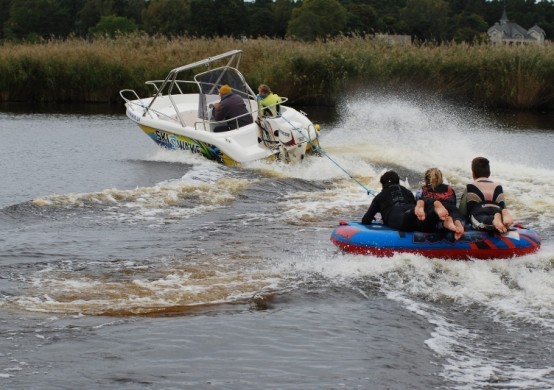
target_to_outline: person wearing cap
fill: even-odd
[[[367,211],[361,220],[362,224],[371,224],[374,220],[377,213],[380,213],[384,224],[398,230],[407,231],[420,231],[429,232],[434,231],[438,222],[442,220],[446,229],[456,232],[457,229],[447,211],[440,201],[435,201],[432,208],[423,208],[424,204],[423,200],[416,201],[412,192],[400,184],[399,175],[394,171],[387,171],[381,176],[380,181],[382,187],[382,191],[374,197]]]
[[[225,84],[220,87],[219,94],[221,99],[220,102],[213,104],[213,116],[216,121],[223,121],[227,120],[227,123],[214,128],[213,132],[222,132],[232,130],[253,123],[253,119],[251,114],[248,110],[244,101],[239,95],[234,93],[229,85]]]
[[[282,100],[279,96],[271,91],[270,87],[262,83],[258,88],[258,93],[257,98],[259,105],[259,111],[260,115],[267,116],[277,116],[280,110],[280,104]]]

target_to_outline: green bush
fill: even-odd
[[[554,109],[554,65],[553,46],[502,46],[454,44],[435,46],[414,46],[393,44],[362,37],[341,37],[308,43],[290,40],[217,38],[203,39],[153,37],[138,34],[109,38],[101,38],[91,41],[76,39],[17,44],[7,42],[0,46],[0,101],[35,101],[120,102],[118,92],[122,89],[134,89],[141,95],[148,93],[144,81],[164,78],[170,69],[233,49],[245,51],[239,67],[255,91],[259,83],[266,83],[278,94],[288,97],[292,104],[333,105],[343,95],[355,90],[378,87],[390,90],[407,88],[433,93],[446,98],[481,106],[526,109]]]

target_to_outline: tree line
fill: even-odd
[[[548,39],[554,36],[554,5],[552,1],[540,0],[312,0],[124,0],[0,0],[0,41],[11,40],[33,42],[43,39],[75,37],[89,38],[139,32],[154,36],[161,35],[168,37],[184,36],[212,38],[224,36],[254,38],[265,37],[281,39],[294,38],[308,41],[338,36],[386,34],[410,35],[414,42],[481,42],[485,39],[488,28],[498,21],[505,9],[509,19],[528,29],[536,24],[544,30]]]

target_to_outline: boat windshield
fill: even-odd
[[[255,99],[255,94],[245,80],[242,74],[236,68],[225,66],[194,75],[194,79],[199,88],[199,118],[208,119],[208,105],[219,100],[219,96],[218,91],[221,86],[225,84],[229,85],[234,93],[238,94],[244,99]]]

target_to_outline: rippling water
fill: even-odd
[[[301,167],[257,162],[238,168],[225,167],[203,159],[160,150],[121,114],[105,115],[0,113],[0,231],[0,387],[10,389],[109,388],[133,389],[138,388],[328,389],[335,388],[392,389],[487,389],[491,388],[546,389],[554,388],[554,249],[551,242],[554,237],[554,128],[481,116],[456,108],[390,97],[363,96],[344,100],[337,119],[323,123],[321,143],[330,158],[309,158]],[[328,239],[338,219],[360,219],[372,198],[344,170],[369,189],[378,190],[378,178],[385,169],[398,169],[406,185],[416,190],[427,167],[438,166],[459,193],[470,177],[470,160],[480,154],[491,159],[493,178],[501,182],[516,219],[539,233],[544,245],[537,254],[509,260],[456,262],[402,254],[389,259],[339,254]]]

